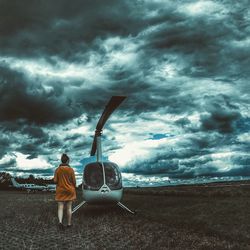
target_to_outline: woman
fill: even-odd
[[[54,181],[57,185],[56,186],[56,194],[55,199],[58,203],[58,209],[59,229],[64,229],[63,223],[62,225],[63,215],[64,205],[66,205],[67,213],[67,227],[71,227],[72,226],[71,222],[72,212],[72,201],[76,199],[76,189],[75,191],[76,183],[74,170],[69,166],[69,158],[66,154],[62,154],[61,158],[61,162],[62,162],[56,170],[54,176]]]

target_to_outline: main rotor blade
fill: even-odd
[[[122,102],[126,97],[127,96],[112,96],[105,108],[97,124],[95,134],[93,141],[91,150],[90,155],[93,156],[95,155],[97,147],[97,135],[98,137],[101,133],[103,127],[110,116],[114,111]]]
[[[107,120],[114,111],[121,103],[126,97],[127,96],[112,96],[105,108],[100,118],[96,127],[97,132],[98,131],[101,131],[105,124]]]

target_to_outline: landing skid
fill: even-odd
[[[85,201],[83,201],[75,207],[73,209],[72,214],[75,212],[87,202]]]
[[[132,214],[136,214],[134,213],[136,212],[131,210],[120,202],[118,202],[117,205],[121,207],[123,209]]]
[[[132,214],[135,214],[136,212],[131,210],[120,202],[118,202],[117,205],[128,212]],[[73,208],[72,213],[72,214],[74,213],[81,207],[85,204],[86,204],[86,201],[83,201],[75,207]]]

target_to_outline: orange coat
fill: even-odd
[[[68,165],[66,164],[61,164],[56,170],[54,176],[54,181],[57,185],[56,186],[56,193],[55,200],[58,201],[71,201],[76,199],[76,189],[75,191],[76,183],[74,170]]]

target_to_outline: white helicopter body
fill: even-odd
[[[72,214],[79,209],[82,205],[86,203],[95,204],[107,204],[112,203],[116,204],[134,215],[134,212],[129,209],[120,202],[122,198],[123,190],[121,173],[116,163],[110,162],[102,162],[102,153],[101,140],[102,130],[106,121],[112,113],[121,103],[126,97],[124,96],[113,96],[105,108],[97,124],[94,138],[90,155],[94,156],[97,151],[97,161],[90,163],[86,165],[83,171],[83,179],[82,183],[83,201],[77,206],[73,210]]]
[[[16,181],[15,178],[12,177],[11,180],[13,187],[18,188],[16,189],[21,189],[29,191],[44,191],[46,190],[46,186],[42,186],[33,184],[21,184]]]

